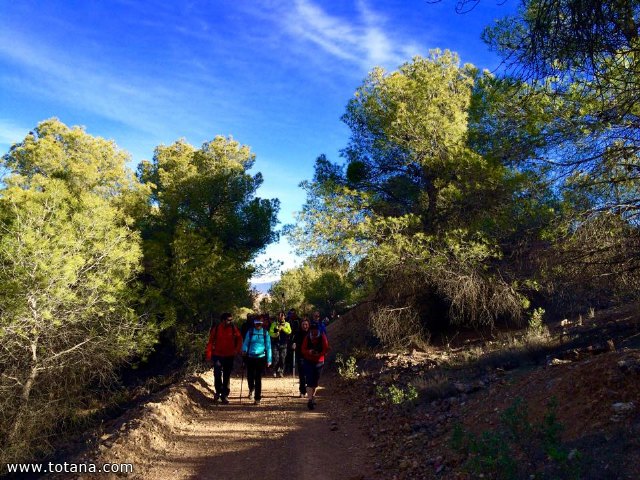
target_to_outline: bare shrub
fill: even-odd
[[[406,307],[396,308],[385,306],[378,309],[371,314],[370,319],[370,327],[376,337],[379,339],[383,346],[394,349],[399,348],[405,348],[417,342],[423,342],[424,333],[418,313],[412,307]]]
[[[445,272],[441,275],[434,277],[434,281],[439,291],[447,297],[451,303],[450,310],[450,316],[452,323],[458,324],[481,325],[493,325],[496,319],[502,315],[507,316],[514,321],[521,322],[523,317],[523,297],[508,283],[497,277],[488,277],[475,270],[465,272],[457,272],[453,271]]]

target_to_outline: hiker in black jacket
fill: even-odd
[[[293,337],[292,347],[294,352],[295,360],[299,381],[299,389],[300,397],[304,397],[306,393],[306,382],[304,369],[302,363],[302,356],[301,349],[304,338],[306,337],[309,331],[310,322],[306,316],[300,323],[300,327]]]

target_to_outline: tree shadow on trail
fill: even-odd
[[[346,453],[353,448],[353,440],[338,431],[332,431],[328,422],[326,413],[321,411],[307,412],[302,418],[298,417],[296,425],[283,434],[283,429],[275,425],[261,423],[260,419],[291,410],[291,405],[275,405],[256,406],[250,405],[232,405],[224,406],[226,410],[242,418],[246,422],[249,416],[248,428],[213,434],[207,438],[196,438],[197,443],[206,444],[223,442],[225,451],[216,451],[215,447],[208,454],[201,457],[181,458],[175,460],[180,463],[191,464],[190,470],[194,471],[191,479],[201,479],[232,480],[253,477],[258,477],[264,480],[287,478],[302,479],[363,479],[359,465],[354,465],[352,457]],[[172,459],[165,459],[171,464]]]

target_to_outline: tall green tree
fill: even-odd
[[[45,447],[59,420],[71,416],[87,396],[87,384],[106,378],[127,358],[148,348],[155,340],[153,326],[145,323],[133,310],[137,292],[134,281],[140,266],[141,250],[139,235],[132,228],[131,212],[136,211],[145,191],[125,165],[130,157],[110,141],[88,135],[79,127],[70,128],[52,118],[41,123],[1,159],[6,170],[0,195],[0,390],[2,462],[28,457],[34,451]]]
[[[522,86],[510,99],[510,108],[497,108],[492,125],[495,134],[509,140],[511,148],[504,153],[512,157],[514,150],[525,149],[528,153],[524,160],[551,171],[571,193],[570,200],[580,199],[575,208],[592,213],[606,211],[618,214],[636,223],[640,213],[640,4],[637,0],[526,0],[517,15],[503,19],[485,31],[484,38],[506,61],[509,77],[503,81],[513,84],[518,83]],[[541,101],[544,106],[544,118],[537,117],[537,130],[544,135],[522,136],[518,132],[529,132],[534,122],[521,111],[540,111]]]
[[[453,320],[475,323],[491,322],[501,314],[519,317],[525,304],[505,270],[499,268],[503,253],[501,242],[514,230],[509,218],[516,204],[524,211],[531,202],[529,196],[522,194],[522,188],[531,178],[505,166],[497,155],[483,154],[472,146],[469,126],[471,110],[486,108],[477,89],[483,86],[481,74],[470,65],[460,66],[457,56],[450,52],[433,51],[427,59],[418,57],[391,73],[375,68],[350,101],[343,119],[351,130],[351,139],[344,152],[346,167],[333,164],[324,157],[317,158],[314,181],[303,183],[309,197],[299,217],[298,227],[292,227],[292,238],[302,249],[345,257],[364,268],[365,275],[377,277],[389,287],[404,286],[405,292],[431,289],[450,304]]]
[[[143,162],[139,168],[139,177],[152,191],[149,217],[144,220],[142,228],[145,248],[145,263],[147,283],[155,287],[160,294],[166,318],[184,326],[209,325],[210,321],[221,312],[250,302],[248,281],[254,271],[251,262],[266,245],[277,238],[275,230],[279,201],[258,198],[254,195],[263,181],[261,173],[249,174],[256,158],[249,148],[233,140],[218,136],[198,149],[181,140],[170,145],[157,147],[152,162]]]
[[[296,309],[298,313],[305,312],[309,313],[312,309],[319,310],[326,315],[330,315],[334,309],[340,314],[354,296],[355,290],[352,284],[348,263],[339,261],[329,257],[318,256],[308,258],[299,266],[283,272],[280,279],[273,285],[270,291],[272,299],[270,308],[274,311],[279,310],[283,307]]]
[[[640,224],[640,3],[636,0],[526,0],[516,15],[504,19],[485,31],[484,38],[505,60],[507,75],[495,82],[492,93],[502,99],[493,103],[494,109],[477,123],[480,137],[497,139],[502,155],[519,168],[524,168],[545,178],[564,199],[558,211],[558,227],[550,238],[555,243],[544,270],[555,273],[549,280],[579,302],[637,293],[632,285],[640,279],[640,256],[637,247],[637,237]],[[591,296],[584,291],[589,284],[592,288]]]

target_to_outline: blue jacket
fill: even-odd
[[[263,358],[266,354],[267,363],[271,363],[272,359],[271,344],[271,340],[269,334],[263,329],[259,329],[254,328],[248,331],[243,343],[242,352],[252,358]]]

